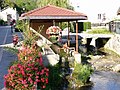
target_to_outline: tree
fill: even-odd
[[[4,6],[5,4],[5,6],[9,6],[15,8],[17,9],[15,10],[17,10],[19,14],[21,14],[25,12],[29,11],[36,8],[37,6],[36,5],[36,1],[38,0],[5,0]]]
[[[4,0],[4,6],[9,6],[15,8],[17,9],[15,10],[17,10],[19,14],[21,14],[28,11],[32,10],[38,7],[42,7],[48,5],[49,4],[61,7],[69,9],[72,9],[73,11],[73,7],[69,4],[69,0]]]
[[[69,10],[74,10],[73,6],[71,6],[69,2],[71,1],[67,0],[37,0],[37,2],[36,2],[38,6],[38,7],[42,7],[48,5],[49,4],[57,6],[64,8],[71,9]],[[62,29],[66,28],[68,25],[68,23],[64,22],[61,24],[61,27],[64,27]],[[72,27],[72,24],[70,26]],[[72,29],[74,28],[71,28],[71,30]],[[67,26],[66,27],[66,25],[67,25]]]
[[[36,2],[38,6],[38,7],[42,7],[48,5],[49,4],[61,7],[73,10],[73,7],[69,4],[69,0],[37,0],[37,2]]]
[[[4,7],[4,0],[0,0],[0,8],[3,9]]]

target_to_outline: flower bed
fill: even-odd
[[[39,85],[40,89],[45,88],[48,83],[48,77],[49,69],[48,69],[43,65],[41,53],[40,53],[38,48],[33,44],[33,46],[29,47],[31,46],[22,46],[22,48],[23,49],[19,50],[18,57],[18,62],[12,65],[8,70],[8,74],[4,76],[5,81],[4,84],[7,89],[8,90],[36,90],[36,87],[39,82]]]

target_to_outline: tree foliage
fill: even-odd
[[[49,4],[61,7],[69,9],[72,9],[73,11],[73,7],[71,5],[70,7],[69,0],[37,0],[37,3],[38,7],[42,7],[48,5]]]
[[[0,0],[0,8],[3,9],[4,7],[4,0]]]
[[[48,5],[49,4],[61,7],[71,9],[73,10],[73,8],[71,5],[70,7],[69,0],[4,0],[4,6],[9,6],[15,8],[17,9],[15,10],[17,10],[19,14],[21,14],[25,12],[29,11],[38,7],[42,7]],[[3,0],[0,0],[1,1]]]
[[[36,8],[37,6],[36,5],[36,1],[38,0],[5,0],[4,6],[5,4],[5,6],[9,6],[15,8],[17,9],[15,10],[17,10],[19,14],[21,14],[28,11]]]

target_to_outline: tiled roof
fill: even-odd
[[[63,8],[51,5],[47,5],[47,6],[40,8],[35,9],[21,15],[21,17],[26,17],[26,16],[31,18],[32,19],[47,18],[51,18],[52,19],[54,17],[58,18],[56,17],[60,18],[58,17],[63,18],[61,17],[65,18],[68,17],[68,18],[72,17],[77,18],[79,17],[80,19],[80,17],[84,19],[87,19],[87,16],[85,14],[78,12],[76,12],[72,10],[70,10]]]

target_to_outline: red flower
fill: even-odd
[[[6,81],[4,81],[4,85],[6,88]]]
[[[41,65],[43,65],[43,62],[41,57],[40,56],[39,63]]]
[[[46,88],[45,84],[44,86],[43,84],[42,88]]]
[[[46,85],[48,82],[48,78],[46,78],[45,82],[46,80]]]
[[[48,78],[48,73],[49,69],[45,68],[43,64],[42,56],[38,49],[36,48],[32,48],[27,46],[25,47],[24,45],[24,48],[20,50],[18,54],[18,58],[19,62],[12,65],[8,70],[8,74],[4,76],[5,82],[4,81],[4,86],[9,90],[15,90],[13,89],[19,90],[20,88],[24,90],[34,90],[35,84],[37,84],[39,81],[41,84],[41,88],[46,88],[46,86],[44,86],[48,83],[48,79],[45,78]]]

